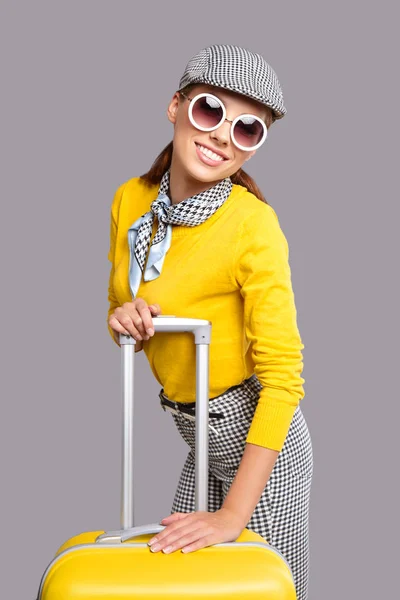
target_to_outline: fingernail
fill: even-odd
[[[157,538],[153,538],[149,540],[148,545],[150,545],[154,544],[158,542],[158,539]]]
[[[149,335],[153,335],[154,333],[154,329],[150,328],[149,327],[146,331]]]
[[[150,548],[152,552],[156,552],[160,550],[161,547],[160,544],[155,544],[154,546],[153,544]]]
[[[137,340],[142,340],[143,339],[141,335],[139,333],[136,337]]]
[[[172,550],[172,546],[167,546],[164,550],[163,548],[163,553],[170,553]]]

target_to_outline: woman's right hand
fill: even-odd
[[[130,335],[136,339],[135,352],[142,350],[143,344],[143,340],[147,340],[154,335],[154,330],[152,317],[161,314],[161,307],[157,304],[147,305],[146,301],[142,298],[136,298],[131,302],[124,303],[121,307],[117,307],[110,316],[108,322],[110,327],[114,332],[114,337],[117,343],[119,343],[119,333]]]

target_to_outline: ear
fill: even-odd
[[[177,113],[179,105],[180,96],[178,92],[176,92],[172,98],[172,99],[167,109],[167,116],[170,122],[174,124],[175,124],[176,120]]]

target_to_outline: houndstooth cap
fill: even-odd
[[[213,45],[202,50],[189,61],[179,83],[179,90],[192,83],[202,83],[227,89],[242,94],[260,102],[272,109],[276,119],[283,118],[287,111],[283,103],[283,96],[281,87],[275,72],[262,56],[240,47],[231,45]]]

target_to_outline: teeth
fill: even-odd
[[[206,156],[213,160],[218,161],[222,161],[225,159],[219,155],[218,155],[207,148],[204,147],[198,144],[197,145],[197,146],[202,153]]]

